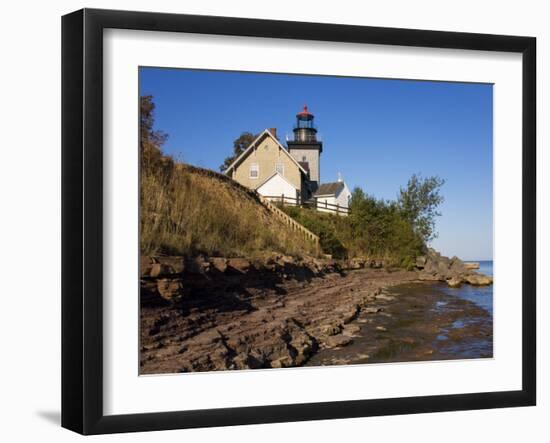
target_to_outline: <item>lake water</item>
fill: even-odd
[[[476,287],[466,284],[459,288],[449,288],[446,283],[435,282],[430,284],[424,283],[415,283],[396,286],[383,292],[391,298],[378,314],[365,314],[358,319],[360,333],[354,337],[352,343],[342,348],[321,350],[307,362],[307,366],[415,361],[490,358],[493,354],[493,286]],[[493,261],[480,261],[479,272],[493,277]]]
[[[449,331],[462,329],[472,325],[479,321],[478,317],[458,319],[453,323],[449,329],[442,331],[442,333],[437,337],[445,343],[443,347],[446,348],[446,352],[454,355],[459,358],[475,358],[492,354],[493,344],[493,339],[492,334],[489,336],[478,336],[474,339],[456,343],[448,343],[447,339]],[[493,320],[493,285],[485,286],[478,286],[464,285],[459,288],[450,288],[443,285],[440,290],[448,295],[469,301],[480,307],[489,314],[491,325]],[[493,276],[493,261],[479,261],[480,267],[478,272],[486,275]]]
[[[460,288],[443,288],[443,291],[449,295],[462,298],[472,302],[484,309],[493,317],[493,285],[479,287],[468,285],[464,285]],[[479,272],[486,275],[493,276],[493,261],[479,261],[480,267],[478,271]]]

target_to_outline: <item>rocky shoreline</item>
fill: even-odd
[[[472,265],[461,260],[457,257],[448,258],[431,248],[429,248],[426,254],[416,258],[416,268],[419,272],[419,279],[426,281],[438,281],[445,282],[450,287],[457,288],[464,284],[469,284],[475,286],[480,286],[491,285],[493,281],[492,277],[474,271],[480,264]]]
[[[327,349],[338,349],[350,345],[359,332],[361,322],[387,317],[389,299],[384,289],[407,283],[442,281],[453,287],[454,282],[474,284],[491,284],[491,279],[473,271],[457,258],[449,259],[430,249],[427,254],[417,260],[417,268],[408,271],[385,268],[383,262],[357,259],[346,262],[308,258],[300,260],[285,256],[277,255],[254,261],[241,258],[197,257],[191,259],[182,257],[141,257],[140,374],[146,374],[302,366],[315,355]]]

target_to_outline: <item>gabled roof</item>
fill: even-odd
[[[255,188],[257,190],[276,176],[278,176],[284,181],[289,184],[292,188],[296,189],[296,187],[291,183],[282,175],[278,172],[276,172],[274,173],[262,182]]]
[[[331,183],[327,183],[321,184],[317,190],[314,195],[317,196],[327,196],[336,195],[343,190],[345,186],[344,182],[333,182]]]
[[[307,171],[293,158],[287,150],[268,129],[265,129],[249,146],[243,153],[234,160],[224,172],[224,174],[228,174],[242,159],[246,158],[255,146],[263,140],[265,136],[272,138],[276,143],[289,158],[303,173],[307,175]]]

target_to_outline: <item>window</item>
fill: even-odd
[[[250,166],[250,170],[249,177],[252,179],[257,179],[259,176],[259,167],[258,163],[252,163]]]
[[[284,176],[284,164],[279,162],[280,163],[276,163],[276,167],[275,168],[276,172]]]

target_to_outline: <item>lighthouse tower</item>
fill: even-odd
[[[292,157],[303,167],[309,172],[311,187],[311,191],[315,191],[319,187],[320,181],[320,155],[322,151],[322,142],[317,140],[317,130],[314,123],[314,115],[309,112],[305,104],[303,110],[296,115],[296,123],[293,130],[294,136],[293,140],[287,140],[288,150]]]

